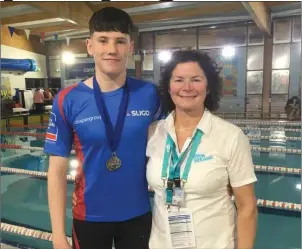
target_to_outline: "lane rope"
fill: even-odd
[[[256,135],[247,135],[247,137],[251,140],[278,140],[282,139],[288,141],[301,141],[301,137],[293,137],[281,136],[283,137],[279,136],[264,136],[260,135],[262,136]]]
[[[301,129],[284,128],[279,128],[275,127],[277,128],[269,127],[268,128],[262,127],[238,127],[240,128],[244,131],[252,130],[261,131],[276,131],[293,132],[301,132]]]
[[[256,125],[281,126],[285,127],[286,126],[301,126],[301,122],[297,121],[260,121],[256,120],[254,121],[248,120],[244,120],[226,120],[229,122],[238,125]],[[33,128],[46,129],[47,127],[47,125],[42,126],[40,122],[39,124],[32,124],[28,125],[20,124],[11,124],[8,126],[6,127],[16,127]],[[49,122],[45,122],[46,124]]]
[[[301,122],[297,121],[263,121],[259,121],[239,120],[226,120],[234,124],[239,125],[263,125],[280,126],[301,126]]]
[[[256,173],[257,172],[264,172],[273,173],[284,174],[301,175],[301,169],[299,168],[290,168],[283,166],[278,166],[258,165],[254,165]],[[47,172],[43,172],[30,170],[21,169],[1,166],[1,172],[15,174],[26,175],[33,176],[41,178],[47,178]],[[75,177],[68,174],[67,179],[69,181],[75,181]]]
[[[257,152],[278,152],[290,154],[301,154],[301,149],[296,149],[278,148],[272,148],[251,146],[251,150]],[[0,148],[5,149],[18,149],[22,150],[39,151],[43,151],[43,148],[41,147],[37,147],[25,146],[13,144],[2,144],[4,143],[0,144]],[[75,154],[75,150],[72,150],[71,153],[72,154],[74,155]]]
[[[292,211],[301,211],[301,204],[295,203],[291,203],[273,200],[259,199],[257,199],[257,206],[262,207],[273,208]],[[47,177],[47,172],[42,172],[26,170],[14,168],[5,167],[1,167],[1,172],[24,175],[34,176],[38,177],[42,179],[46,179]],[[287,168],[287,170],[283,169],[286,167],[269,166],[261,165],[255,165],[255,170],[270,172],[286,173],[285,171],[296,175],[301,174],[301,169],[293,169]],[[68,175],[67,180],[75,182],[75,177],[73,176]],[[150,187],[149,188],[149,192],[154,192]]]
[[[32,229],[24,227],[1,222],[1,231],[11,233],[22,236],[29,237],[36,239],[46,240],[47,241],[52,242],[52,233],[42,231],[34,229]],[[72,238],[67,236],[67,239],[70,244],[71,246],[72,244]]]
[[[278,136],[271,136],[247,135],[247,137],[251,140],[279,140],[281,139],[289,141],[301,141],[301,137],[297,137],[283,136],[282,137]],[[46,133],[41,133],[25,132],[5,131],[1,131],[0,134],[1,135],[21,136],[38,137],[45,137]]]

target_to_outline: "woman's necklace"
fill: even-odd
[[[178,128],[174,130],[178,131],[191,131],[195,129],[196,128]]]
[[[175,131],[191,131],[195,129],[197,127],[177,127],[177,124],[175,127]]]

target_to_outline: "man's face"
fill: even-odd
[[[126,70],[127,63],[129,55],[132,55],[134,46],[133,42],[130,40],[130,36],[116,31],[110,32],[94,32],[92,36],[86,41],[87,49],[89,55],[94,57],[95,63],[99,70],[103,73],[109,75],[116,75],[121,73]]]

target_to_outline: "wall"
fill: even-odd
[[[59,78],[61,75],[60,71],[61,69],[61,60],[58,58],[51,58],[50,60],[49,58],[49,62],[50,76],[52,78]]]
[[[245,110],[245,97],[246,89],[245,91],[246,81],[246,47],[237,47],[236,49],[237,63],[237,96],[231,97],[223,97],[220,102],[220,106],[218,110],[216,111],[221,112],[244,112]]]
[[[44,55],[46,54],[46,49],[44,44],[40,43],[40,38],[37,36],[30,35],[28,41],[25,34],[23,30],[20,30],[16,29],[12,37],[7,26],[1,26],[1,40],[0,38],[1,45],[5,45],[7,46],[16,48],[30,52],[31,52]]]
[[[46,48],[44,44],[40,43],[40,38],[37,36],[30,35],[28,41],[24,31],[16,29],[12,37],[7,26],[1,26],[1,58],[20,59],[31,59],[35,60],[37,65],[41,70],[38,72],[28,72],[24,74],[20,75],[16,75],[1,71],[1,77],[9,76],[12,92],[14,95],[14,88],[25,89],[25,78],[46,78],[47,75],[46,70]]]
[[[49,52],[50,56],[49,64],[50,70],[50,77],[55,78],[61,77],[61,73],[60,70],[62,70],[61,63],[60,55],[61,55],[63,51],[69,51],[75,54],[75,56],[79,55],[83,55],[87,54],[86,46],[83,40],[76,40],[72,41],[71,39],[70,44],[70,46],[68,46],[61,41],[56,42],[52,42],[47,45],[47,48]],[[144,56],[143,63],[143,70],[148,71],[154,70],[153,69],[153,55],[148,55],[148,54]],[[85,57],[87,58],[80,58],[76,59],[76,63],[86,63],[90,64],[93,63],[93,58],[89,57]],[[133,57],[129,57],[127,65],[127,69],[130,70],[135,70],[135,62],[133,59]],[[91,65],[87,66],[90,67]]]
[[[68,46],[66,40],[62,40],[53,42],[48,42],[46,46],[49,54],[49,56],[60,56],[62,53],[62,51],[69,51],[75,54],[86,54],[87,52],[86,46],[85,43],[86,40],[84,39],[70,39],[70,42]]]
[[[47,77],[46,66],[46,59],[45,55],[38,54],[36,53],[30,52],[20,49],[4,45],[1,45],[1,58],[20,59],[31,59],[35,60],[37,65],[40,69],[40,71],[38,72],[27,72],[21,75],[16,75],[8,73],[4,71],[1,72],[1,77],[9,77],[12,91],[12,94],[14,94],[14,88],[26,89],[25,88],[25,78],[45,78]]]

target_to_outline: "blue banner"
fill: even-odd
[[[89,78],[94,76],[95,72],[95,63],[91,62],[89,63],[80,63],[74,64],[69,67],[66,68],[66,73],[67,79],[78,79],[85,80]],[[128,69],[127,72],[127,76],[134,77],[135,77],[135,69]]]
[[[77,79],[86,80],[86,79],[91,77],[94,76],[95,72],[95,64],[93,63],[77,63],[79,64],[74,64],[71,66],[67,68],[67,79]]]

